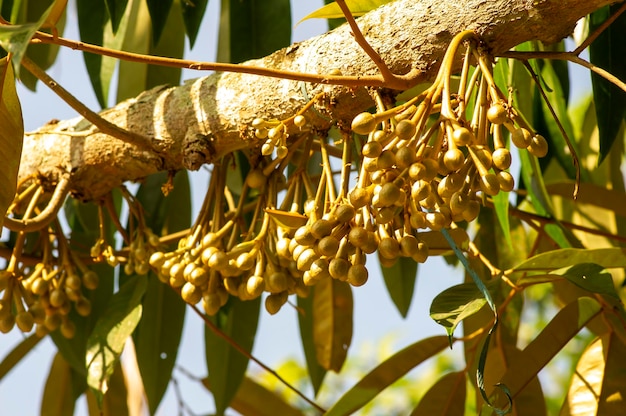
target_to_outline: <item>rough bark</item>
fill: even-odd
[[[101,113],[103,117],[124,128],[149,138],[162,150],[158,153],[133,146],[105,134],[90,130],[91,124],[79,118],[46,125],[33,134],[26,136],[20,170],[20,179],[35,173],[53,182],[64,171],[71,171],[71,188],[74,195],[84,200],[97,199],[125,181],[139,179],[157,171],[196,168],[230,151],[258,144],[249,125],[255,117],[283,119],[292,115],[317,93],[322,91],[326,94],[307,115],[313,128],[324,130],[333,122],[349,122],[354,115],[373,105],[367,89],[308,83],[236,73],[219,73],[187,82],[183,86],[155,88]],[[608,0],[398,0],[357,19],[366,38],[395,74],[405,74],[415,67],[422,72],[417,82],[432,79],[452,37],[463,30],[473,29],[496,55],[528,40],[557,41],[571,33],[577,20],[602,6],[616,2]],[[353,39],[348,26],[344,25],[334,31],[291,46],[262,59],[248,62],[249,65],[309,73],[326,74],[337,68],[345,75],[377,75],[377,68]]]

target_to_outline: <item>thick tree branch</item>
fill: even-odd
[[[307,115],[312,129],[321,130],[329,128],[331,121],[344,123],[373,104],[366,88],[311,83],[240,73],[218,73],[190,81],[179,87],[157,87],[100,114],[106,119],[133,133],[150,139],[161,152],[157,153],[123,142],[94,129],[90,123],[80,118],[49,124],[26,136],[20,171],[20,179],[36,173],[54,182],[65,172],[71,172],[71,188],[74,195],[85,200],[99,198],[124,181],[139,179],[157,171],[189,168],[193,169],[233,150],[258,145],[250,125],[255,117],[284,119],[293,115],[318,93],[324,92],[324,96]],[[488,0],[397,0],[357,20],[366,39],[394,74],[418,73],[406,86],[432,79],[452,37],[464,29],[473,29],[496,55],[522,42],[530,40],[556,41],[570,34],[577,20],[602,6],[616,2],[609,0]],[[278,70],[328,75],[338,69],[344,75],[367,76],[378,75],[378,68],[354,40],[348,26],[344,25],[334,31],[291,46],[264,58],[245,64]]]

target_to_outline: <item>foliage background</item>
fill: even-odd
[[[429,301],[443,289],[461,281],[461,275],[444,265],[440,258],[430,258],[426,266],[421,267],[415,297],[407,320],[401,320],[386,294],[375,264],[370,269],[375,272],[367,286],[355,290],[355,331],[353,344],[357,351],[361,345],[370,345],[370,351],[366,348],[363,353],[363,360],[373,365],[381,360],[381,356],[376,357],[376,344],[386,332],[391,332],[394,352],[415,339],[444,332],[428,316]],[[287,356],[293,356],[302,363],[294,311],[286,308],[276,317],[263,317],[253,353],[266,363],[280,371],[279,363],[284,363]],[[49,346],[42,345],[38,347],[26,361],[14,370],[14,374],[0,383],[0,403],[17,404],[15,412],[37,413],[38,405],[31,397],[42,397],[32,391],[33,374],[46,375],[50,353]],[[20,89],[20,95],[25,113],[26,128],[31,129],[41,125],[51,118],[73,117],[72,111],[64,112],[66,106],[40,86],[37,96]],[[52,73],[64,85],[74,92],[82,101],[95,108],[96,104],[84,73],[79,52],[64,50]],[[205,370],[199,371],[197,359],[203,356],[201,336],[203,324],[192,315],[188,315],[179,362],[182,367],[195,370],[196,375],[202,376]],[[210,19],[205,19],[197,47],[185,56],[211,61],[216,53],[207,47],[215,45],[215,31],[217,24]],[[193,391],[192,383],[184,383],[181,375],[180,380],[185,397],[196,411],[205,413],[211,400],[209,395],[199,390]],[[194,204],[197,210],[206,182],[206,174],[200,173],[194,179]],[[293,22],[297,20],[321,4],[300,1],[295,4]],[[160,414],[172,414],[177,407],[171,391],[160,409]],[[308,31],[319,30],[324,28],[308,29],[316,22],[305,22],[298,27],[293,40],[298,40],[298,30],[303,39],[312,35]],[[4,346],[13,345],[20,334],[14,331],[10,337],[3,337],[0,355],[4,354]],[[580,89],[588,78],[586,74],[578,75],[573,85]],[[72,23],[68,20],[67,37],[74,38],[78,37],[71,33]],[[33,405],[34,412],[26,412],[24,402]],[[199,76],[198,74],[185,72],[182,79]],[[449,356],[453,357],[462,351],[457,347]],[[206,16],[215,16],[216,12],[209,9]],[[217,1],[209,2],[209,8],[217,6]],[[578,96],[581,92],[574,89],[571,96]],[[285,333],[293,334],[292,338],[284,337]],[[15,398],[24,396],[24,401]],[[9,406],[9,414],[13,414]]]

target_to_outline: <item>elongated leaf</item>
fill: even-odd
[[[112,30],[114,34],[117,33],[119,26],[127,6],[128,0],[105,0],[106,7],[112,26]]]
[[[61,354],[57,352],[54,357],[44,389],[41,404],[41,416],[71,416],[74,414],[75,400],[72,393],[72,370],[69,364],[63,358]]]
[[[421,415],[460,415],[465,413],[466,383],[465,372],[455,372],[446,374],[442,377],[427,391],[411,414],[416,416]]]
[[[601,392],[605,366],[606,362],[606,356],[601,338],[597,338],[585,349],[578,362],[569,387],[567,396],[563,404],[560,415],[565,416],[580,414],[597,414],[598,404],[598,399]]]
[[[384,4],[388,3],[392,0],[346,0],[346,3],[353,16],[360,16],[379,7]],[[301,19],[299,23],[305,20],[316,18],[330,19],[335,18],[343,18],[344,16],[339,6],[336,2],[332,2],[318,9]]]
[[[228,407],[242,383],[248,363],[248,358],[237,351],[222,338],[215,334],[209,327],[205,327],[205,353],[209,377],[212,381],[212,388],[217,414],[222,415]],[[231,297],[226,305],[213,317],[209,318],[216,326],[229,336],[242,348],[250,353],[252,349],[257,329],[261,298],[250,301],[244,301]]]
[[[407,316],[413,296],[415,284],[417,277],[417,270],[418,266],[416,261],[411,258],[400,257],[393,266],[388,267],[381,266],[381,268],[387,290],[398,311],[403,318]]]
[[[138,276],[121,286],[120,290],[111,297],[107,310],[98,321],[87,341],[86,361],[87,375],[87,382],[97,398],[98,404],[102,405],[102,399],[108,388],[108,381],[118,361],[119,357],[128,338],[135,329],[141,317],[142,310],[141,299],[147,287],[147,278],[143,276]]]
[[[425,243],[428,247],[430,256],[435,255],[445,255],[450,254],[452,250],[449,243],[440,231],[428,231],[426,232],[420,232],[418,235],[419,239]],[[463,250],[467,249],[469,245],[469,237],[466,231],[461,228],[456,228],[447,231],[454,241],[457,246]]]
[[[311,292],[307,298],[297,297],[298,317],[300,336],[307,366],[307,372],[316,396],[326,375],[326,369],[319,364],[316,357],[316,350],[313,335],[314,320],[313,319],[313,301],[315,286],[311,288]]]
[[[518,359],[511,363],[502,379],[502,383],[507,386],[512,397],[515,398],[531,379],[535,377],[542,368],[590,321],[600,313],[602,309],[600,304],[593,299],[582,297],[564,307],[529,345],[523,350]]]
[[[286,416],[303,416],[302,412],[285,402],[279,394],[269,390],[249,377],[244,377],[238,390],[231,403],[231,408],[243,415],[268,416],[273,416],[277,415]],[[201,383],[210,391],[212,391],[209,378],[204,378]]]
[[[622,268],[626,267],[626,249],[618,248],[582,249],[575,249],[570,248],[551,251],[534,256],[518,265],[513,268],[513,271],[546,271],[558,269],[575,265],[581,263],[594,263],[600,265],[605,268]]]
[[[19,79],[20,69],[20,65],[22,58],[28,47],[31,39],[35,33],[43,24],[46,20],[53,6],[51,6],[47,9],[46,9],[35,23],[30,23],[15,25],[0,25],[0,47],[9,53],[13,54],[12,63],[15,74]]]
[[[316,349],[316,356],[320,365],[326,369],[339,372],[346,358],[348,349],[351,343],[353,326],[353,300],[351,288],[348,283],[339,281],[329,277],[317,283],[313,296],[313,336]]]
[[[626,368],[623,357],[626,352],[626,348],[623,342],[612,331],[594,340],[586,349],[578,363],[569,388],[568,394],[561,410],[561,415],[583,414],[594,415],[622,415],[625,404]]]
[[[55,62],[60,46],[52,44],[30,44],[26,51],[26,56],[34,62],[41,68],[46,70]],[[27,2],[24,20],[20,17],[19,21],[24,23],[37,21],[50,5],[55,1],[53,0]],[[28,71],[20,71],[20,81],[30,90],[35,91],[36,84],[39,80]],[[54,25],[59,36],[62,36],[65,25],[65,0],[56,0],[56,7],[62,7],[60,18]],[[52,18],[52,14],[60,13],[58,10],[51,10],[47,18]]]
[[[551,272],[554,274],[561,275],[574,284],[585,290],[607,296],[618,302],[620,298],[615,288],[611,274],[606,271],[602,266],[592,263],[580,263],[573,266]]]
[[[597,206],[606,209],[626,218],[626,196],[623,192],[610,189],[590,183],[580,183],[579,188],[579,193],[576,202],[578,204],[588,204]],[[546,189],[552,195],[558,195],[564,198],[571,199],[574,189],[574,183],[568,182],[560,182],[546,185]]]
[[[623,341],[612,331],[609,336],[603,336],[603,342],[606,358],[601,394],[599,398],[598,414],[603,415],[620,415],[623,411],[626,405],[626,364],[624,358],[626,355],[626,346]]]
[[[521,165],[521,175],[529,195],[530,201],[539,215],[553,217],[553,209],[548,195],[540,168],[536,157],[531,155],[525,150],[520,150],[519,154]],[[564,228],[559,222],[546,224],[544,228],[547,234],[562,248],[572,247],[572,239],[577,246],[581,246],[575,240],[569,231]]]
[[[388,358],[362,378],[358,383],[341,396],[337,402],[327,411],[326,416],[332,416],[349,415],[361,408],[386,388],[423,362],[445,349],[449,345],[447,336],[437,336],[421,340],[404,348]]]
[[[8,64],[6,59],[0,59],[0,127],[0,163],[3,167],[0,171],[0,181],[3,185],[0,188],[0,227],[2,226],[4,218],[8,208],[14,199],[17,185],[17,178],[22,148],[24,131],[22,115],[20,103],[15,88],[15,80],[12,67]]]
[[[173,0],[146,0],[152,24],[153,42],[154,44],[158,44],[163,33],[169,13],[173,3]]]
[[[184,35],[182,17],[180,11],[180,6],[178,2],[173,4],[159,43],[155,45],[152,41],[152,31],[149,12],[146,3],[142,1],[132,0],[128,15],[128,19],[124,18],[121,23],[118,35],[123,37],[123,48],[127,51],[144,54],[182,58],[184,47]],[[135,96],[146,90],[156,86],[165,84],[176,85],[180,82],[180,69],[157,66],[125,61],[121,61],[119,67],[119,79],[116,98],[118,102]],[[134,22],[130,26],[129,22]]]
[[[245,1],[227,0],[221,0],[221,6],[222,15],[218,39],[218,49],[217,60],[223,62],[238,63],[267,55],[291,43],[290,1],[286,0],[249,0]]]
[[[609,152],[617,136],[626,114],[626,93],[610,82],[596,74],[592,72],[592,85],[600,138],[600,148],[598,165],[603,161]],[[621,37],[626,29],[626,16],[622,14],[592,42],[589,48],[590,62],[608,71],[619,79],[626,79],[626,69],[622,64],[623,58],[626,54],[626,44]],[[606,6],[590,15],[590,31],[598,27],[613,14],[619,10],[619,5]]]
[[[106,8],[104,1],[82,0],[77,0],[76,4],[77,10],[80,36],[82,41],[100,46],[104,46],[105,42],[105,31],[112,31]],[[113,58],[91,53],[84,52],[83,57],[92,86],[100,106],[103,108],[107,107],[110,81],[115,68],[116,60]],[[112,47],[111,42],[107,42],[107,47]],[[117,42],[121,44],[121,39]]]
[[[142,302],[143,316],[133,336],[138,364],[151,414],[155,413],[168,386],[176,360],[183,328],[186,306],[178,294],[169,287],[161,283],[153,273],[149,273],[147,289]],[[160,188],[167,179],[168,173],[150,175],[140,187],[136,195],[137,200],[149,211],[145,221],[158,236],[165,229],[171,233],[187,228],[190,222],[190,193],[188,175],[183,171],[174,178],[174,187],[166,198]]]
[[[193,2],[189,1],[182,1],[181,3],[183,20],[185,25],[185,30],[189,39],[190,44],[190,48],[193,48],[198,34],[198,32],[209,0],[194,0]]]
[[[439,294],[433,299],[430,310],[430,315],[433,320],[444,327],[451,338],[457,325],[464,319],[478,312],[487,302],[481,291],[474,282],[469,282],[450,287]],[[488,282],[488,288],[491,292],[497,289],[499,282],[495,280]]]
[[[86,393],[89,416],[129,416],[129,411],[127,401],[127,396],[128,392],[126,387],[123,368],[119,361],[115,366],[109,381],[109,388],[107,392],[104,396],[100,406],[97,396],[90,390]]]
[[[18,364],[19,364],[24,357],[43,339],[35,334],[32,334],[23,340],[4,357],[0,363],[0,381]]]
[[[495,196],[493,197],[493,201],[496,215],[504,236],[506,242],[511,249],[513,245],[511,237],[511,233],[509,215],[509,196],[510,192],[500,192]]]

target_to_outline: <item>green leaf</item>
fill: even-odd
[[[143,315],[133,336],[138,364],[151,415],[155,413],[168,386],[176,360],[183,328],[186,305],[175,291],[160,282],[154,273],[149,273],[147,289],[142,301]],[[190,190],[187,172],[183,171],[176,175],[173,182],[174,187],[166,198],[160,187],[168,180],[168,174],[164,172],[148,176],[137,192],[136,198],[147,211],[146,224],[159,236],[165,228],[169,234],[189,227],[191,218],[190,205]]]
[[[313,335],[318,363],[326,369],[339,372],[346,358],[349,347],[351,343],[353,327],[353,298],[351,289],[348,283],[339,281],[328,277],[318,282],[313,293]]]
[[[578,249],[573,249],[569,248],[556,250],[536,255],[521,263],[514,267],[511,271],[549,271],[571,266],[581,263],[595,263],[605,268],[626,268],[626,249],[618,248]]]
[[[12,67],[7,63],[6,59],[0,59],[0,127],[0,163],[3,167],[0,171],[0,206],[0,227],[2,226],[5,215],[14,198],[17,185],[17,178],[22,147],[24,132],[23,122],[21,108],[15,85],[15,80]]]
[[[319,364],[316,357],[316,350],[313,335],[313,301],[315,286],[312,286],[311,292],[307,298],[297,297],[298,317],[300,336],[307,367],[307,372],[313,388],[314,393],[317,395],[326,374],[326,369]]]
[[[561,275],[577,286],[588,291],[608,296],[618,301],[620,299],[615,288],[611,274],[606,271],[602,266],[592,263],[580,263],[573,266],[551,272],[554,274]]]
[[[191,1],[181,1],[182,14],[186,32],[190,43],[190,48],[191,50],[194,46],[201,23],[209,0],[195,0]]]
[[[421,340],[404,348],[388,358],[371,371],[338,399],[325,416],[336,416],[352,414],[369,402],[387,387],[405,375],[414,368],[426,360],[434,356],[449,346],[447,336],[437,336]]]
[[[179,2],[173,4],[159,43],[155,45],[152,41],[151,34],[150,15],[145,2],[136,1],[131,3],[131,8],[128,14],[128,19],[124,18],[121,24],[119,36],[123,37],[123,49],[130,52],[152,55],[166,56],[176,58],[182,58],[184,50],[184,36],[183,25]],[[118,102],[138,95],[142,92],[156,86],[165,84],[176,85],[180,82],[181,69],[175,68],[158,66],[135,62],[121,61],[119,65],[119,79],[116,98]]]
[[[603,341],[606,358],[601,394],[599,398],[598,414],[603,415],[618,415],[622,413],[626,405],[626,364],[624,358],[626,355],[626,346],[613,331],[607,336],[603,336]]]
[[[18,364],[19,364],[24,357],[43,339],[35,334],[33,334],[24,339],[5,356],[0,363],[0,381]]]
[[[500,192],[495,196],[493,198],[494,210],[504,236],[504,238],[509,247],[512,248],[513,244],[511,236],[511,230],[509,218],[509,198],[510,192]]]
[[[117,33],[120,23],[125,12],[127,6],[128,0],[105,0],[106,7],[112,26],[112,30],[114,34]]]
[[[82,0],[77,0],[76,4],[81,41],[100,46],[105,46],[114,49],[118,49],[121,45],[121,38],[113,38],[112,29],[104,1]],[[83,52],[83,57],[90,79],[93,89],[100,106],[103,108],[107,107],[110,82],[116,65],[116,59],[109,57],[87,52]]]
[[[52,7],[52,4],[40,17],[38,21],[34,23],[30,23],[15,25],[0,25],[0,45],[5,51],[13,54],[12,63],[15,74],[15,76],[19,78],[20,70],[20,65],[22,58],[28,47],[31,39],[35,33],[44,23]]]
[[[152,24],[153,42],[154,44],[158,44],[163,33],[169,13],[173,3],[173,0],[146,0]]]
[[[353,16],[360,16],[379,7],[384,4],[388,3],[393,0],[345,0],[346,4]],[[344,16],[339,6],[335,1],[318,9],[301,19],[298,23],[307,20],[315,18],[331,19],[332,18],[343,18]]]
[[[261,57],[287,46],[291,43],[291,12],[289,0],[248,0],[244,1],[232,0],[221,0],[221,7],[222,16],[218,38],[218,47],[217,60],[221,62],[239,63],[244,61]]]
[[[119,291],[111,297],[107,310],[99,319],[87,341],[87,347],[85,359],[87,371],[87,383],[96,396],[98,403],[102,405],[102,399],[108,388],[108,382],[127,340],[135,329],[141,317],[142,312],[141,299],[146,290],[148,279],[144,276],[137,276],[121,286]]]
[[[72,369],[68,363],[64,360],[61,354],[57,352],[54,357],[45,385],[41,402],[41,416],[71,416],[74,414],[75,400],[72,393]]]
[[[232,409],[243,415],[268,416],[273,416],[277,415],[284,416],[302,416],[303,412],[293,407],[283,400],[279,393],[271,391],[265,387],[248,377],[244,377],[238,390],[230,405]],[[201,383],[210,391],[212,391],[209,378],[204,378]]]
[[[417,270],[418,266],[416,261],[411,258],[401,257],[390,267],[381,266],[383,276],[387,290],[398,311],[403,318],[407,316],[413,296],[415,284],[417,277]]]
[[[457,325],[464,319],[478,312],[487,302],[480,288],[473,282],[466,282],[446,289],[435,297],[431,303],[430,312],[430,317],[436,322],[444,327],[449,337],[452,337],[454,331]],[[488,288],[491,292],[497,289],[499,283],[496,279],[487,283]]]
[[[607,80],[592,72],[592,85],[600,138],[600,147],[598,165],[602,162],[609,152],[617,136],[626,114],[626,93]],[[619,79],[626,79],[626,69],[623,64],[623,58],[626,54],[626,44],[623,40],[623,34],[626,29],[626,15],[622,14],[606,28],[605,28],[589,47],[589,54],[591,63],[604,69]],[[590,15],[590,31],[593,31],[619,10],[620,5],[613,5],[598,10]]]
[[[520,393],[526,384],[537,375],[540,370],[588,323],[602,311],[601,305],[593,298],[582,297],[562,308],[557,314],[541,332],[523,351],[516,360],[512,362],[501,380],[502,384],[507,386],[513,398]]]
[[[212,381],[212,388],[217,414],[222,416],[240,387],[245,374],[249,359],[236,350],[225,340],[213,332],[208,325],[205,329],[205,353],[209,377]],[[256,333],[261,302],[261,298],[249,301],[244,301],[231,297],[226,305],[219,310],[216,316],[209,318],[215,326],[229,336],[235,343],[248,352],[252,350]]]
[[[465,413],[466,387],[465,371],[449,373],[440,378],[426,393],[411,414],[416,416],[423,415],[460,415]]]
[[[552,206],[547,192],[545,186],[544,180],[536,157],[531,155],[525,150],[520,150],[519,154],[521,165],[521,175],[531,203],[539,215],[554,218]],[[546,232],[561,248],[572,247],[572,241],[576,239],[572,237],[568,238],[572,234],[562,226],[556,219],[554,223],[548,223],[543,227]],[[575,241],[577,246],[581,245]]]
[[[550,110],[551,107],[559,121],[577,155],[579,154],[576,145],[574,132],[568,111],[566,90],[564,92],[563,83],[567,81],[560,78],[557,73],[554,64],[549,60],[543,60],[541,70],[541,78],[551,87],[550,91],[544,88],[544,92],[547,96],[548,104],[539,93],[535,95],[535,127],[546,139],[548,143],[549,154],[546,158],[542,158],[540,162],[547,163],[550,157],[554,156],[569,178],[574,180],[576,173],[566,140],[561,131],[558,124]],[[581,170],[581,174],[583,179],[587,176],[585,172]]]
[[[69,316],[76,328],[74,337],[70,339],[63,337],[59,331],[54,331],[50,335],[58,349],[74,371],[81,375],[85,381],[86,373],[85,360],[87,339],[96,322],[105,311],[112,296],[115,270],[106,264],[95,264],[89,267],[92,271],[96,272],[99,278],[98,287],[92,291],[85,291],[84,294],[91,303],[92,307],[91,314],[87,317],[82,317],[72,310]],[[78,252],[84,251],[86,247],[91,247],[99,236],[99,224],[98,207],[94,204],[86,204],[71,198],[65,202],[64,211],[67,222],[72,231],[71,233],[70,248]],[[105,229],[107,241],[112,241],[115,230],[109,219],[105,217]],[[114,200],[120,200],[119,193],[114,193]]]

